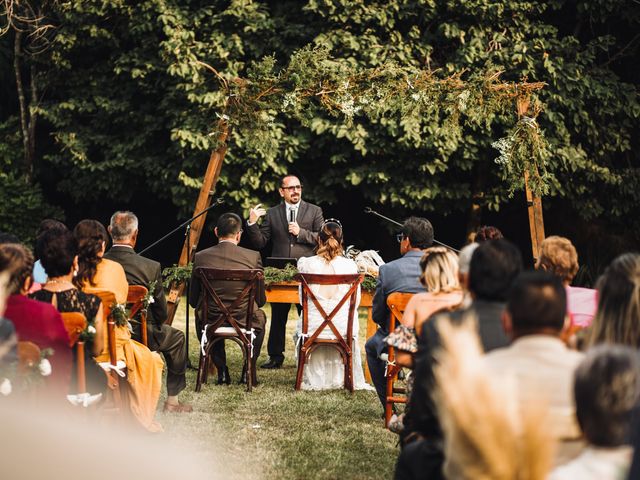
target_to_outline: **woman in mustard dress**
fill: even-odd
[[[131,339],[131,334],[127,326],[115,326],[117,359],[124,361],[127,367],[127,379],[131,389],[130,406],[133,414],[143,427],[153,432],[161,431],[162,427],[154,419],[162,384],[163,360],[157,352],[152,352],[144,345]],[[125,304],[127,299],[128,285],[124,270],[119,263],[103,258],[108,238],[106,230],[102,224],[94,220],[83,220],[75,226],[74,233],[79,245],[79,269],[74,283],[86,293],[95,293],[101,291],[108,291],[114,293],[117,304]],[[95,358],[99,362],[109,362],[108,341],[105,337],[105,350]]]

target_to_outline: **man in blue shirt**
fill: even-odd
[[[380,266],[372,308],[372,316],[374,321],[379,327],[375,334],[367,340],[365,347],[368,366],[372,379],[383,408],[386,403],[385,361],[379,357],[386,349],[383,339],[389,334],[388,327],[390,312],[386,304],[388,295],[394,292],[414,293],[423,292],[424,288],[419,281],[421,271],[419,263],[425,249],[432,245],[434,236],[432,224],[427,220],[419,217],[410,217],[403,223],[402,232],[399,236],[401,258]]]

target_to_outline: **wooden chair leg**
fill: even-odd
[[[201,390],[203,377],[205,372],[207,368],[207,359],[206,354],[200,353],[199,362],[197,375],[196,380],[196,384],[195,391],[200,392]]]
[[[246,363],[246,371],[245,376],[247,384],[247,392],[252,392],[253,382],[253,360],[251,357],[251,350],[250,345],[244,347],[244,353],[246,360],[245,365]]]
[[[298,364],[297,373],[296,377],[295,390],[300,390],[302,382],[304,366],[306,361],[306,351],[303,346],[300,350],[298,357]]]
[[[76,382],[76,389],[77,393],[83,393],[87,392],[86,382],[85,363],[85,357],[84,342],[78,341],[76,345],[76,368],[77,366],[76,375],[77,373]]]
[[[387,429],[392,415],[393,401],[392,402],[393,392],[393,386],[395,378],[395,372],[392,371],[390,367],[388,367],[388,374],[386,378],[386,392],[385,415],[385,426]]]
[[[346,372],[348,375],[349,382],[348,385],[348,389],[352,394],[355,390],[354,385],[353,362],[352,361],[352,354],[347,354],[346,357],[347,358],[346,363],[347,363],[346,368]]]

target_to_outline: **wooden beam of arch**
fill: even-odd
[[[227,149],[227,141],[229,134],[229,126],[225,116],[222,116],[218,122],[218,132],[220,132],[218,139],[217,147],[210,156],[207,168],[194,210],[193,217],[210,206],[213,193],[220,174],[223,162]],[[197,246],[205,224],[207,214],[205,213],[192,222],[189,236],[186,236],[182,249],[178,265],[185,266],[192,261],[193,255]],[[167,323],[171,326],[178,305],[181,297],[184,292],[184,282],[177,285],[172,285],[167,297]]]

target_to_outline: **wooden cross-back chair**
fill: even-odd
[[[396,365],[396,353],[394,347],[388,345],[388,358],[385,372],[386,384],[385,424],[388,428],[393,411],[393,405],[397,403],[406,404],[407,400],[406,393],[406,389],[395,385],[401,368],[400,366]],[[402,318],[408,302],[414,294],[413,293],[393,292],[387,298],[387,305],[390,311],[389,328],[389,332],[393,332]]]
[[[129,408],[128,385],[126,375],[126,368],[123,369],[125,374],[124,378],[117,374],[115,370],[118,366],[117,350],[115,330],[116,328],[115,322],[111,314],[113,306],[117,303],[114,293],[106,290],[87,290],[86,292],[100,297],[103,307],[103,316],[106,327],[107,340],[105,343],[108,347],[110,369],[105,370],[108,380],[108,387],[111,394],[112,401],[105,408],[105,410],[111,410],[117,413],[124,418],[129,418]]]
[[[60,312],[64,325],[69,337],[69,345],[73,348],[75,345],[76,355],[76,388],[78,393],[84,393],[87,391],[86,386],[85,353],[85,342],[80,340],[80,336],[87,327],[87,321],[85,315],[79,312]]]
[[[264,278],[264,272],[259,269],[244,270],[234,269],[220,269],[199,267],[194,271],[201,281],[202,286],[201,319],[204,326],[203,339],[203,346],[201,350],[195,391],[199,392],[203,383],[207,382],[211,350],[215,343],[226,340],[231,340],[239,345],[243,354],[247,391],[251,393],[255,376],[255,365],[252,357],[254,336],[252,326],[255,302],[259,284]],[[215,282],[242,282],[246,285],[233,302],[227,306],[221,299],[214,287]],[[233,315],[246,305],[243,324]],[[209,311],[210,301],[216,306],[218,313],[212,316]]]
[[[133,323],[140,323],[140,333],[141,343],[148,347],[147,316],[147,310],[143,304],[143,299],[147,296],[148,290],[146,287],[138,285],[130,285],[128,289],[127,304],[130,308],[130,321]]]
[[[352,354],[353,356],[353,320],[357,305],[356,300],[358,288],[363,279],[363,274],[316,274],[302,273],[295,276],[301,285],[302,297],[302,339],[298,355],[298,366],[295,387],[296,391],[300,389],[302,384],[304,368],[311,354],[318,346],[323,345],[331,346],[339,352],[345,369],[344,380],[344,388],[352,392],[354,391]],[[349,285],[349,289],[337,304],[331,312],[327,313],[320,304],[310,287],[311,284],[326,285]],[[333,319],[347,301],[349,299],[349,306],[346,338],[342,336],[334,324]],[[309,310],[309,299],[313,304],[324,320],[314,332],[309,334],[308,330],[309,326],[308,316]],[[318,338],[327,327],[333,332],[334,338]]]

